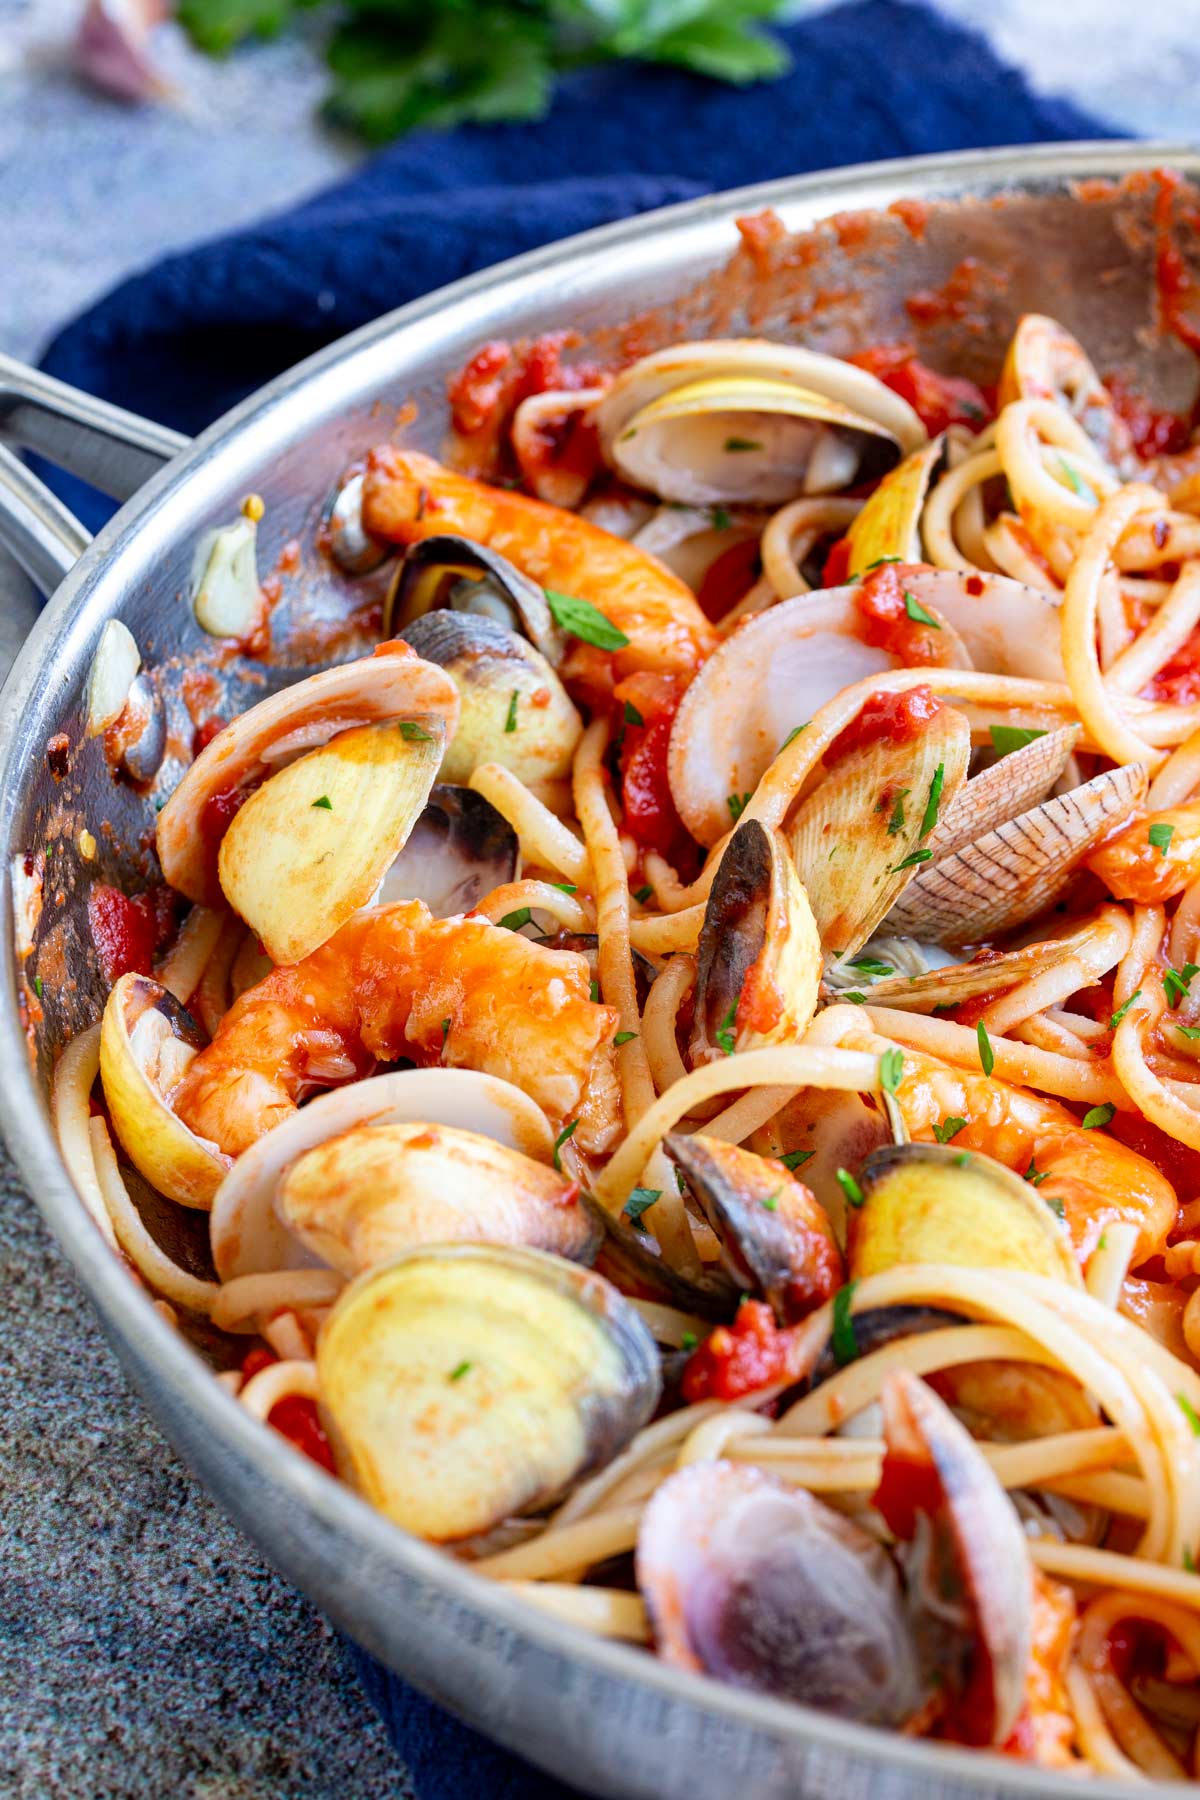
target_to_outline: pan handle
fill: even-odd
[[[126,500],[162,466],[189,445],[187,437],[87,394],[0,353],[0,438],[11,447],[33,451],[115,499]]]
[[[127,499],[166,462],[188,446],[187,437],[70,387],[0,352],[0,542],[44,595],[51,595],[91,541],[87,530],[14,453],[16,449],[31,449],[115,499]]]

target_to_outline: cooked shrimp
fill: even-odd
[[[1087,859],[1086,866],[1103,881],[1115,898],[1153,905],[1175,897],[1200,876],[1200,802],[1138,816]]]
[[[583,956],[550,950],[497,926],[472,918],[433,919],[423,903],[404,901],[357,914],[314,953],[294,965],[279,968],[245,993],[226,1014],[211,1044],[196,1056],[172,1098],[176,1111],[196,1132],[235,1156],[294,1111],[304,1092],[363,1077],[376,1061],[414,1060],[470,1068],[514,1081],[543,1108],[555,1129],[577,1117],[576,1141],[584,1151],[604,1150],[620,1128],[620,1106],[611,1043],[620,1021],[615,1009],[589,1000],[589,970]]]
[[[897,1100],[912,1137],[930,1142],[945,1120],[967,1120],[951,1139],[956,1150],[983,1152],[1035,1183],[1042,1198],[1061,1210],[1081,1266],[1092,1255],[1106,1226],[1121,1221],[1135,1225],[1140,1235],[1131,1261],[1135,1266],[1160,1249],[1176,1218],[1177,1204],[1173,1187],[1149,1161],[1098,1129],[1084,1130],[1075,1115],[1058,1102],[995,1078],[951,1067],[907,1048]]]
[[[458,473],[421,454],[384,447],[371,453],[364,485],[363,516],[368,529],[380,537],[406,545],[435,534],[454,533],[491,547],[542,586],[593,603],[629,640],[627,647],[611,653],[574,641],[561,673],[600,694],[608,691],[615,680],[641,669],[691,676],[717,645],[716,635],[687,585],[653,556],[576,515],[524,495],[499,489]]]

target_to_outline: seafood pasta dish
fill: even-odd
[[[397,1524],[550,1613],[703,1676],[873,1726],[1082,1772],[1181,1779],[1200,1770],[1200,438],[1105,371],[1053,317],[1027,312],[990,387],[877,342],[844,359],[761,337],[706,339],[587,364],[563,345],[484,346],[452,384],[455,430],[440,461],[407,445],[405,417],[346,477],[321,526],[324,555],[377,581],[369,638],[227,714],[213,708],[163,760],[153,669],[119,620],[98,638],[86,700],[86,736],[158,808],[140,893],[95,880],[87,906],[108,1002],[58,1059],[52,1109],[64,1155],[97,1227],[178,1329],[207,1344],[237,1402]],[[200,634],[255,657],[279,582],[257,570],[258,496],[198,545],[190,600]],[[190,1218],[208,1233],[204,1258],[173,1255],[163,1220]],[[42,878],[32,854],[18,879],[18,919]]]

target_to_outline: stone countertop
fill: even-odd
[[[411,1791],[328,1623],[264,1564],[182,1466],[124,1382],[80,1290],[6,1161],[0,1160],[0,1745],[1,1789],[16,1800],[405,1800]],[[285,205],[350,168],[358,152],[314,118],[324,76],[304,42],[260,46],[218,66],[191,55],[178,33],[166,33],[164,67],[187,91],[186,104],[132,111],[79,89],[65,68],[61,43],[79,0],[0,0],[0,219],[4,220],[5,278],[0,285],[0,348],[31,358],[57,326],[133,268],[167,251]],[[1200,138],[1200,48],[1179,0],[1141,0],[1136,34],[1128,29],[1128,0],[990,0],[985,21],[998,49],[1044,89],[1066,93],[1119,127],[1147,136]],[[967,24],[983,23],[979,0],[939,0],[943,11]],[[0,615],[16,607],[17,583],[0,565]]]

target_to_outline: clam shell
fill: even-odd
[[[1122,469],[1134,450],[1129,428],[1117,413],[1111,397],[1081,344],[1055,318],[1030,312],[1019,320],[1006,354],[997,394],[998,408],[1020,399],[1048,399],[1060,405],[1078,422],[1112,466]]]
[[[778,504],[798,495],[831,492],[877,478],[895,465],[902,452],[898,441],[885,427],[823,394],[792,382],[756,377],[719,375],[677,386],[634,413],[607,447],[610,461],[624,480],[668,500],[694,506],[731,502]]]
[[[361,1276],[341,1294],[320,1333],[316,1359],[322,1417],[339,1472],[388,1518],[435,1543],[458,1540],[486,1531],[503,1519],[547,1505],[585,1475],[611,1462],[652,1415],[661,1390],[658,1352],[649,1332],[630,1303],[596,1273],[534,1250],[458,1244],[417,1249]]]
[[[444,782],[466,784],[480,763],[499,763],[527,784],[568,776],[584,725],[550,663],[527,640],[495,620],[475,614],[442,609],[421,616],[406,626],[402,635],[421,658],[445,670],[457,687],[461,703],[457,729],[446,747],[440,771]]]
[[[843,957],[857,952],[914,878],[920,865],[907,862],[924,847],[920,827],[939,767],[942,771],[941,808],[950,806],[965,780],[970,751],[970,732],[964,715],[943,705],[916,738],[900,742],[883,739],[839,757],[826,777],[785,823],[785,834],[827,953]],[[892,831],[898,800],[904,793],[902,825]]]
[[[403,632],[425,614],[449,605],[453,610],[477,614],[521,631],[556,669],[565,655],[566,639],[552,618],[543,589],[499,553],[472,540],[447,533],[422,538],[408,548],[386,596],[383,620],[384,638]]]
[[[1067,794],[1056,796],[987,832],[947,856],[922,868],[887,916],[888,929],[947,944],[975,942],[1009,931],[1037,916],[1060,897],[1083,858],[1143,801],[1149,780],[1142,764],[1130,764],[1103,772]]]
[[[944,809],[927,843],[936,861],[1048,797],[1064,771],[1083,731],[1079,725],[1071,725],[1050,731],[1002,757],[967,781],[950,806]]]
[[[313,1265],[314,1255],[284,1226],[275,1209],[275,1196],[285,1172],[295,1160],[314,1147],[361,1127],[420,1121],[481,1133],[539,1163],[551,1163],[554,1136],[542,1110],[518,1088],[500,1078],[462,1069],[431,1068],[407,1070],[372,1077],[317,1097],[257,1141],[237,1161],[224,1177],[212,1205],[210,1240],[214,1264],[222,1282],[244,1275]]]
[[[983,960],[950,964],[913,976],[895,975],[861,983],[861,990],[870,1003],[927,1013],[940,1006],[955,1005],[978,995],[1013,987],[1070,958],[1078,946],[1091,937],[1091,928],[1070,937],[1040,942]]]
[[[782,836],[749,819],[735,831],[723,855],[707,901],[698,952],[692,1054],[695,1061],[711,1060],[727,1053],[718,1032],[740,1051],[799,1040],[815,1011],[821,970],[821,946],[813,913]]]
[[[849,527],[846,533],[850,548],[849,573],[858,576],[880,559],[895,558],[909,564],[921,563],[924,554],[919,524],[926,497],[936,475],[940,475],[946,452],[946,433],[941,434],[910,454],[900,464],[885,475]]]
[[[922,566],[904,569],[904,582],[921,604],[949,622],[964,643],[972,667],[982,671],[1063,683],[1065,679],[1061,653],[1061,603],[1058,597],[1002,575],[934,569]]]
[[[415,823],[401,851],[384,876],[377,897],[378,905],[419,898],[436,918],[469,912],[487,892],[516,879],[520,859],[517,834],[493,805],[473,789],[438,782],[431,789],[427,805]]]
[[[354,473],[331,494],[324,511],[324,521],[330,554],[337,565],[347,574],[357,576],[373,572],[394,554],[394,547],[368,533],[363,525],[362,514],[364,473],[360,470]]]
[[[169,1097],[204,1040],[194,1022],[170,993],[147,976],[129,972],[116,982],[106,1002],[101,1031],[100,1072],[110,1119],[123,1149],[135,1167],[156,1190],[184,1206],[208,1210],[229,1168],[229,1160],[212,1144],[192,1133],[170,1108]]]

